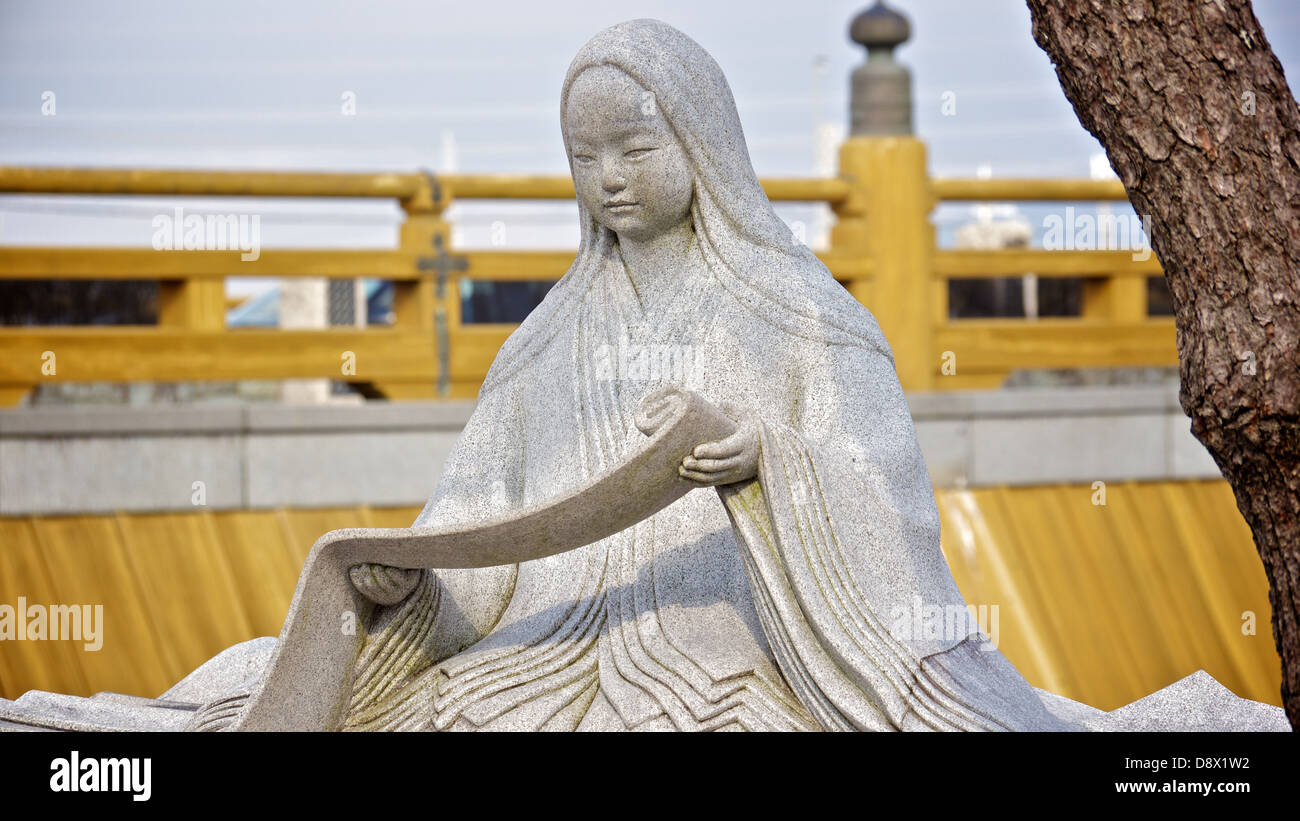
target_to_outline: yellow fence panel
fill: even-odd
[[[1225,481],[1110,482],[1102,505],[1092,485],[937,490],[944,551],[957,583],[971,606],[984,606],[982,627],[1032,684],[1104,709],[1115,709],[1202,668],[1242,697],[1279,705],[1280,665],[1272,640],[1266,578],[1250,537]],[[357,508],[0,518],[0,603],[103,604],[103,648],[95,653],[67,641],[0,641],[0,696],[13,699],[30,688],[85,695],[105,690],[148,696],[158,695],[203,661],[238,640],[278,634],[306,554],[320,534],[344,527],[409,527],[420,508]]]

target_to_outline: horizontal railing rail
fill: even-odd
[[[570,177],[411,173],[339,173],[0,167],[0,193],[58,195],[350,198],[392,199],[405,211],[397,249],[264,249],[252,257],[239,249],[158,251],[151,248],[0,246],[0,280],[156,280],[161,284],[158,323],[150,326],[0,326],[0,404],[11,404],[45,381],[164,381],[331,378],[362,384],[368,395],[396,398],[472,397],[512,325],[461,323],[461,281],[548,281],[560,278],[573,261],[573,250],[455,250],[445,212],[455,200],[566,200],[575,196]],[[1146,279],[1162,275],[1158,260],[1126,250],[936,249],[930,214],[945,201],[1124,201],[1126,192],[1117,180],[928,178],[922,143],[910,138],[852,138],[841,149],[841,175],[833,178],[771,178],[760,181],[773,201],[827,203],[837,216],[829,248],[818,254],[834,276],[876,315],[891,342],[900,379],[909,390],[992,386],[1015,370],[1176,364],[1172,321],[1147,316]],[[224,279],[228,276],[389,280],[394,286],[393,325],[311,330],[227,329]],[[1027,276],[1084,278],[1083,311],[1077,319],[949,319],[947,290],[950,280]]]

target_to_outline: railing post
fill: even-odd
[[[910,76],[906,68],[893,62],[892,49],[907,39],[911,30],[906,18],[879,2],[853,20],[849,37],[868,48],[868,61],[853,72],[850,135],[840,150],[840,175],[848,180],[853,192],[837,210],[839,221],[832,232],[832,243],[839,249],[867,254],[871,262],[871,285],[869,290],[860,283],[850,283],[849,291],[873,311],[891,346],[899,379],[905,390],[930,390],[938,364],[931,349],[934,320],[932,264],[933,230],[928,218],[932,206],[924,143],[912,135]]]
[[[225,328],[226,303],[223,278],[191,278],[179,280],[160,281],[158,324],[162,326],[181,327],[193,330],[221,330]]]
[[[868,214],[871,190],[867,183],[869,171],[865,159],[864,140],[849,138],[841,145],[838,157],[838,174],[849,186],[849,196],[831,207],[836,219],[830,230],[831,251],[871,259],[873,251]],[[845,288],[862,304],[869,307],[874,304],[871,282],[876,272],[869,270],[866,277],[856,277],[845,281]]]
[[[449,332],[453,322],[459,327],[459,283],[447,282],[444,275],[440,294],[438,272],[421,268],[418,279],[394,282],[393,310],[395,327],[427,333],[436,367],[427,380],[416,383],[381,383],[374,386],[389,399],[412,399],[439,397],[439,362],[444,371],[450,367]],[[435,255],[437,245],[449,246],[451,230],[442,215],[450,199],[450,194],[434,175],[426,175],[417,193],[401,203],[406,217],[400,228],[399,247],[410,259],[413,267],[419,268],[419,259]]]
[[[1114,323],[1134,323],[1147,321],[1148,317],[1147,281],[1145,277],[1131,276],[1120,276],[1084,281],[1082,296],[1082,316],[1091,319],[1104,319]]]

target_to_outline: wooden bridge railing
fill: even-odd
[[[392,398],[472,397],[512,325],[461,323],[460,280],[517,281],[558,279],[572,262],[573,251],[455,251],[444,212],[454,199],[571,199],[574,191],[569,177],[403,174],[168,171],[0,167],[0,193],[204,196],[388,198],[400,202],[405,214],[396,250],[263,249],[256,259],[242,260],[240,250],[161,251],[150,248],[0,247],[0,280],[156,279],[161,285],[157,326],[0,327],[0,405],[12,405],[42,381],[168,381],[329,378],[364,384],[374,393]],[[1146,278],[1161,275],[1155,257],[1136,262],[1130,251],[937,250],[930,215],[940,201],[1124,201],[1118,181],[931,179],[926,172],[924,143],[912,137],[853,137],[841,149],[839,178],[762,180],[773,201],[827,202],[837,215],[829,250],[819,254],[835,277],[877,316],[892,346],[901,382],[909,391],[994,386],[1014,369],[1176,364],[1172,320],[1147,316]],[[375,278],[394,282],[394,323],[388,326],[299,330],[225,328],[224,278],[228,276]],[[1029,272],[1042,277],[1087,277],[1082,317],[1059,319],[952,320],[948,317],[948,281],[957,279],[1020,276]]]

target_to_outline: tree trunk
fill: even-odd
[[[1300,111],[1247,0],[1028,0],[1035,40],[1051,57],[1065,93],[1083,125],[1102,143],[1138,214],[1150,217],[1150,238],[1170,288],[1175,313],[1181,382],[1180,401],[1196,437],[1205,445],[1234,491],[1237,504],[1251,529],[1269,580],[1274,638],[1282,660],[1282,700],[1292,727],[1300,727],[1300,286]]]

